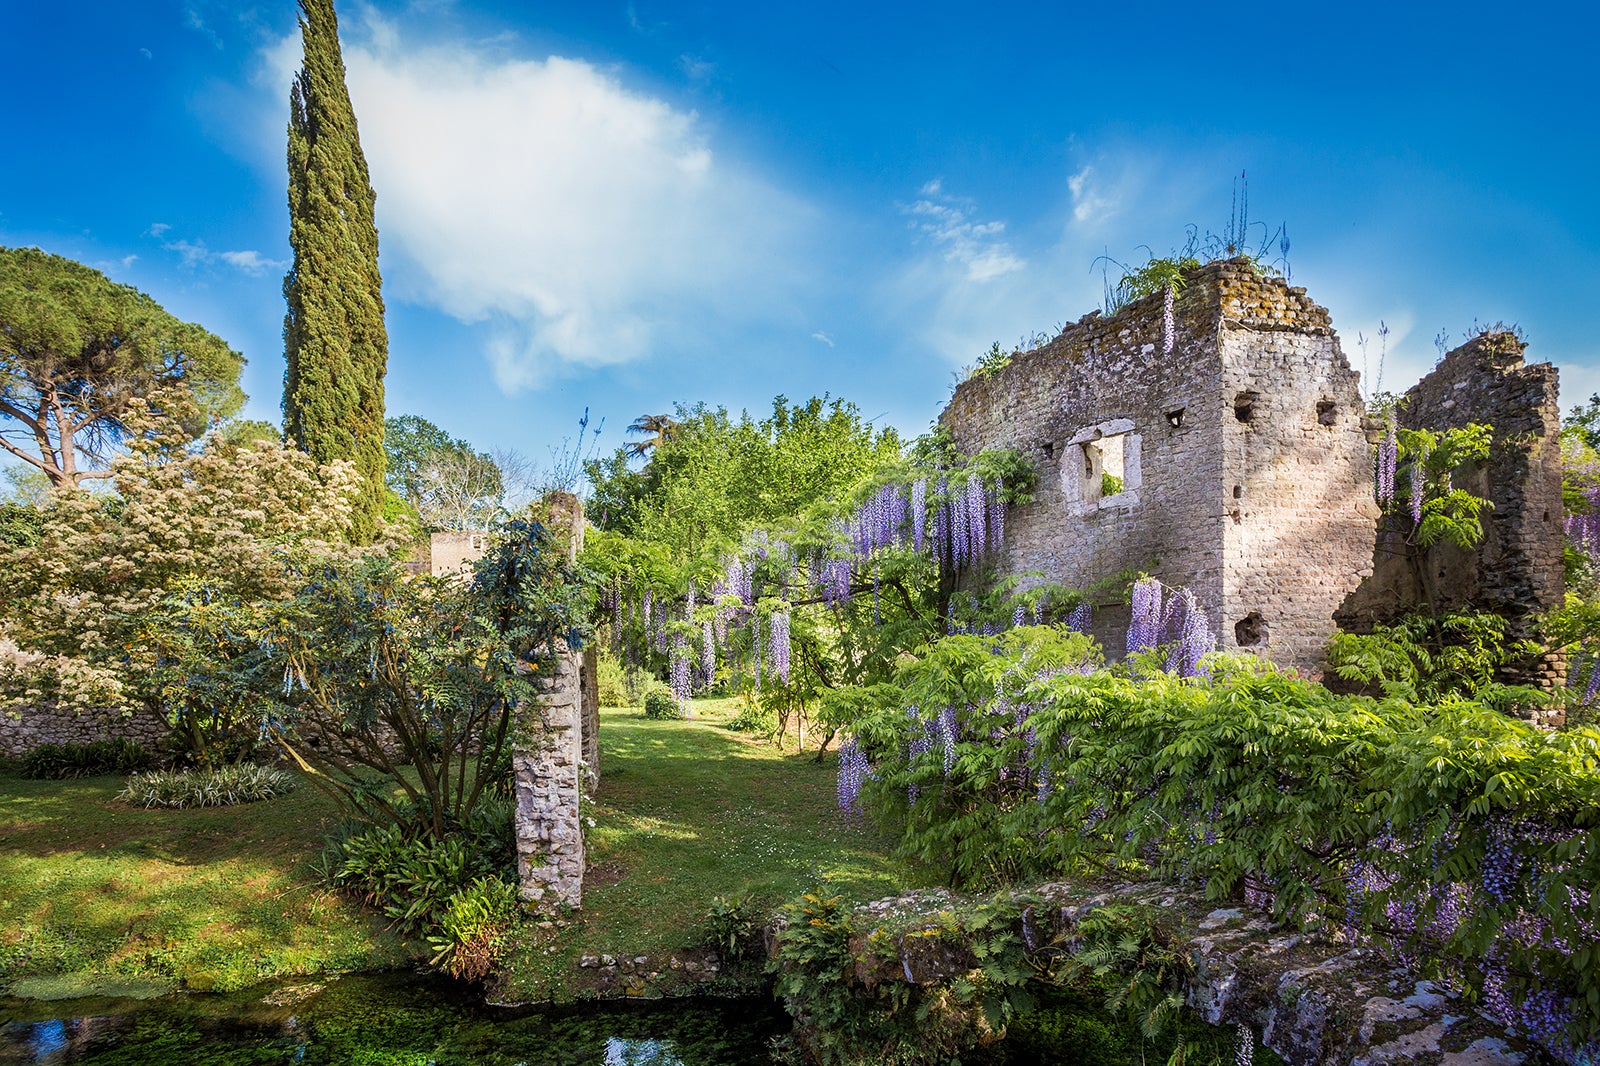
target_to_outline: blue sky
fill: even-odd
[[[1251,219],[1289,228],[1292,277],[1330,310],[1352,363],[1362,368],[1361,333],[1375,369],[1379,321],[1389,324],[1385,387],[1402,390],[1431,365],[1441,329],[1457,344],[1475,322],[1519,322],[1536,358],[1561,365],[1566,405],[1600,390],[1600,179],[1600,109],[1592,75],[1596,17],[1580,4],[1322,4],[1250,6],[1147,4],[522,3],[415,0],[339,6],[349,80],[376,189],[390,337],[389,413],[417,413],[484,448],[511,448],[543,461],[588,406],[614,448],[632,418],[685,400],[764,410],[774,394],[846,396],[868,416],[915,435],[937,414],[958,369],[990,346],[1059,327],[1100,304],[1099,254],[1133,263],[1181,244],[1186,223],[1218,231],[1228,222],[1234,176],[1247,173]],[[0,5],[0,40],[8,41],[8,91],[0,108],[12,153],[0,173],[0,245],[33,244],[92,264],[219,334],[247,356],[248,415],[276,421],[282,385],[282,275],[288,259],[284,164],[287,83],[300,58],[292,4],[177,0]]]

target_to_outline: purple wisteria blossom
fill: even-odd
[[[1184,588],[1172,601],[1172,613],[1177,616],[1172,620],[1175,642],[1167,660],[1166,669],[1183,677],[1207,677],[1210,673],[1202,664],[1202,657],[1215,649],[1215,639],[1210,630],[1205,613],[1190,590]]]
[[[1422,522],[1426,476],[1424,466],[1425,456],[1419,456],[1411,465],[1409,477],[1410,485],[1410,511],[1413,523],[1419,526]]]
[[[1079,634],[1087,633],[1092,620],[1092,608],[1086,599],[1076,605],[1069,616],[1067,623],[1068,629]]]
[[[1175,312],[1175,286],[1170,282],[1164,291],[1163,312],[1163,353],[1170,354],[1174,351],[1176,329]]]
[[[920,552],[924,549],[927,514],[927,479],[923,477],[918,479],[911,485],[910,496],[910,508],[913,527],[913,549]]]
[[[1378,502],[1386,507],[1393,504],[1398,460],[1398,443],[1394,412],[1391,408],[1387,415],[1385,436],[1378,448],[1376,478],[1376,494]]]
[[[769,636],[770,660],[774,671],[786,684],[790,675],[790,614],[786,611],[772,615],[769,628]]]
[[[674,636],[670,666],[670,683],[674,695],[681,705],[686,705],[692,694],[691,685],[690,658],[684,637],[681,634]]]
[[[712,620],[706,620],[702,625],[701,669],[704,681],[708,687],[715,682],[716,653],[716,644],[714,626]]]
[[[862,814],[862,808],[859,801],[860,791],[864,782],[874,776],[871,766],[861,752],[855,739],[851,737],[840,749],[838,762],[837,797],[839,808],[848,814]]]
[[[1126,651],[1129,656],[1139,652],[1152,650],[1159,644],[1162,625],[1162,594],[1160,582],[1147,578],[1136,583],[1131,594],[1132,618],[1126,641]]]
[[[959,734],[959,724],[953,707],[946,707],[940,711],[937,720],[937,729],[943,748],[943,772],[947,778],[953,770],[956,760],[956,747]]]

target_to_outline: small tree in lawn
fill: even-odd
[[[583,638],[583,597],[564,551],[538,523],[513,523],[504,529],[469,583],[410,574],[387,558],[375,556],[321,567],[311,574],[268,638],[281,679],[282,727],[274,733],[282,748],[354,818],[412,826],[438,840],[460,825],[486,795],[508,791],[515,709],[539,700],[538,679],[549,675],[561,645],[578,646]]]
[[[209,604],[282,600],[294,592],[286,567],[292,557],[326,553],[345,540],[355,479],[348,464],[324,468],[293,448],[263,441],[240,447],[214,437],[196,454],[179,447],[185,436],[181,427],[140,413],[137,403],[130,408],[134,452],[113,464],[115,494],[55,491],[40,511],[38,537],[0,541],[0,709],[20,714],[50,700],[75,708],[147,713],[165,720],[196,757],[208,763],[240,754],[240,746],[230,741],[214,748],[199,721],[218,712],[202,686],[169,669],[175,649],[199,636],[215,614]],[[251,718],[228,725],[253,738],[261,723],[258,709]]]

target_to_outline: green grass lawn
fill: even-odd
[[[75,781],[33,781],[0,775],[0,987],[27,996],[154,993],[176,987],[234,989],[282,975],[391,966],[409,957],[407,946],[360,906],[320,887],[306,863],[320,850],[325,825],[335,816],[331,803],[309,784],[279,799],[234,807],[190,810],[143,810],[113,801],[124,779],[109,776]]]
[[[566,979],[581,954],[662,957],[682,948],[694,937],[711,898],[753,894],[771,906],[825,882],[828,891],[857,900],[894,894],[907,884],[908,872],[885,857],[889,843],[860,822],[845,818],[835,807],[835,757],[816,763],[813,753],[798,754],[724,727],[738,712],[734,701],[695,701],[692,721],[648,721],[636,708],[601,710],[601,780],[597,796],[585,813],[595,824],[588,830],[589,868],[582,909],[571,923],[542,937],[529,938],[510,958],[502,994],[515,999],[564,998]]]
[[[233,989],[284,975],[381,967],[410,960],[416,951],[360,905],[322,887],[310,866],[335,815],[331,803],[309,784],[280,799],[228,808],[147,811],[114,802],[123,780],[114,776],[56,783],[0,776],[0,987],[28,997],[156,992],[175,987]],[[770,906],[824,882],[829,891],[860,899],[892,894],[907,882],[906,872],[886,858],[887,841],[836,811],[833,755],[821,762],[724,727],[738,710],[731,701],[697,701],[693,721],[651,721],[634,709],[605,709],[601,713],[602,786],[586,810],[590,868],[582,911],[553,930],[529,924],[527,940],[511,955],[502,993],[513,998],[567,998],[583,989],[572,982],[580,955],[665,956],[693,941],[712,897],[754,896]]]

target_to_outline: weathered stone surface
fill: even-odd
[[[1261,914],[1242,908],[1216,908],[1197,891],[1161,884],[1129,884],[1102,891],[1060,882],[1031,888],[1026,897],[1043,901],[1023,911],[1020,932],[1030,952],[1060,954],[1084,916],[1105,905],[1135,903],[1158,907],[1174,924],[1196,967],[1187,1000],[1202,1018],[1215,1025],[1247,1025],[1262,1036],[1263,1043],[1295,1066],[1410,1064],[1417,1066],[1509,1066],[1547,1061],[1537,1049],[1477,1012],[1460,997],[1415,977],[1368,945],[1324,941],[1275,926]],[[976,962],[965,946],[946,937],[921,936],[922,930],[940,928],[936,915],[957,905],[962,898],[945,890],[923,890],[862,905],[854,909],[855,980],[868,989],[890,981],[929,986],[965,974]]]
[[[1242,648],[1314,674],[1320,669],[1335,609],[1371,569],[1376,508],[1363,403],[1326,311],[1280,279],[1262,278],[1238,260],[1211,264],[1194,274],[1177,300],[1172,352],[1164,352],[1163,299],[1158,295],[1135,302],[1108,317],[1091,313],[1039,348],[1018,354],[998,373],[962,382],[939,419],[963,452],[1014,446],[1038,464],[1043,474],[1033,502],[1007,513],[1007,546],[993,566],[993,576],[1055,581],[1083,590],[1126,569],[1145,570],[1166,583],[1191,589],[1206,609],[1224,648]],[[1093,633],[1112,654],[1121,649],[1128,621],[1125,604],[1097,603]],[[1100,476],[1120,464],[1123,491],[1103,497]]]
[[[114,711],[77,711],[48,704],[22,710],[14,717],[8,713],[0,713],[0,758],[16,758],[37,747],[46,744],[69,744],[82,745],[105,740],[127,739],[154,755],[161,755],[169,730],[166,724],[149,715]]]
[[[1401,427],[1446,432],[1476,422],[1494,427],[1490,459],[1478,469],[1460,472],[1454,484],[1488,499],[1493,507],[1484,514],[1484,539],[1475,551],[1467,552],[1442,541],[1414,560],[1406,556],[1399,530],[1386,521],[1378,533],[1371,577],[1339,607],[1338,622],[1353,631],[1369,631],[1374,623],[1387,623],[1407,612],[1431,605],[1443,610],[1477,609],[1495,612],[1513,621],[1512,637],[1530,636],[1532,619],[1564,602],[1562,465],[1557,369],[1549,364],[1526,365],[1524,344],[1511,333],[1490,331],[1446,354],[1435,369],[1409,390],[1398,410]],[[1506,679],[1558,688],[1565,680],[1566,659],[1557,653],[1520,666]],[[1382,431],[1374,425],[1373,440]]]
[[[535,738],[530,748],[517,747],[513,752],[516,848],[522,897],[543,909],[561,906],[581,907],[583,877],[586,861],[580,806],[583,783],[582,723],[583,719],[582,652],[564,650],[557,655],[554,676],[544,684],[540,704],[519,708],[515,735]]]

